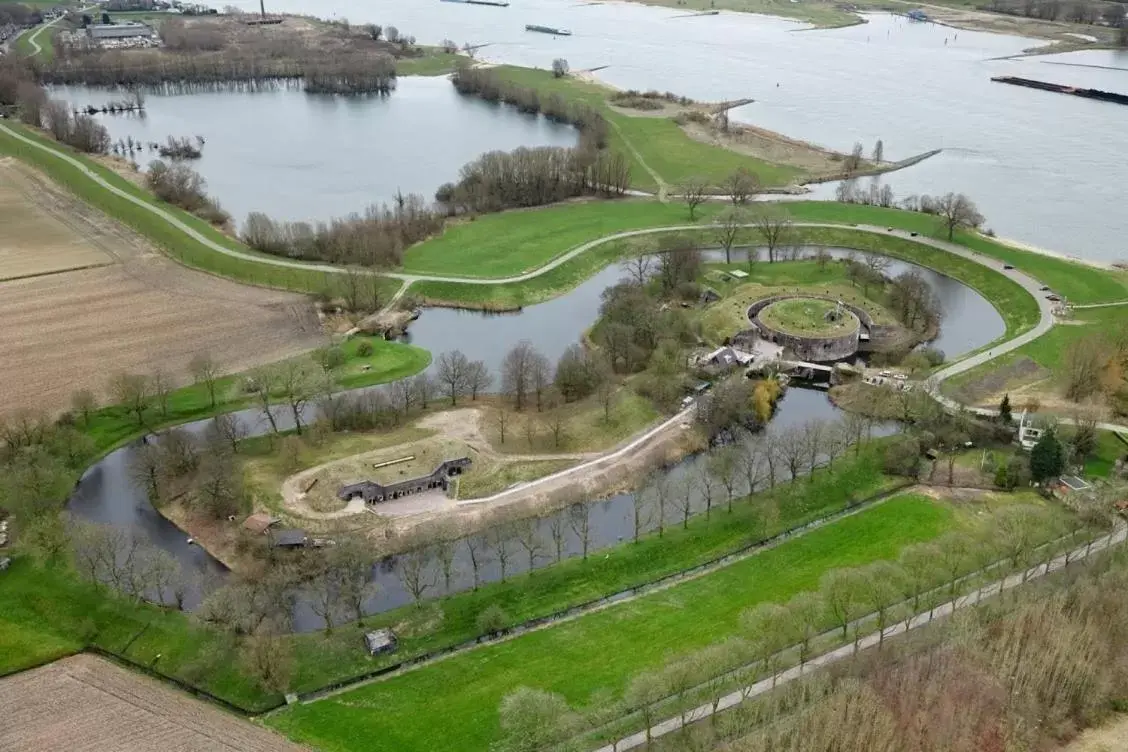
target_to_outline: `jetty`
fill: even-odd
[[[563,36],[571,36],[572,32],[567,29],[538,25],[530,24],[525,26],[526,31]]]
[[[1061,93],[1085,98],[1111,102],[1128,106],[1128,95],[1094,89],[1076,87],[1011,76],[998,76],[990,78],[992,81],[1057,93]]]
[[[716,16],[720,14],[720,10],[708,10],[700,12],[673,16],[670,18],[690,18],[710,16]]]

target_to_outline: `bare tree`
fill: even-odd
[[[147,500],[155,505],[161,501],[164,476],[164,472],[162,452],[155,444],[145,443],[130,456],[129,469],[131,479],[137,485],[145,489]]]
[[[410,380],[410,386],[421,409],[426,410],[434,394],[435,388],[435,382],[426,372],[417,375]]]
[[[664,676],[660,672],[652,671],[646,671],[633,677],[627,687],[625,698],[628,706],[636,709],[641,714],[645,728],[646,745],[649,749],[652,739],[652,729],[657,713],[659,704],[669,696],[669,687]]]
[[[452,406],[457,405],[457,398],[464,395],[469,390],[469,381],[470,363],[467,357],[459,349],[439,355],[436,364],[437,378],[443,384]]]
[[[761,184],[757,175],[742,167],[738,167],[725,179],[723,186],[730,197],[733,205],[744,205],[756,194],[760,192]]]
[[[276,383],[280,395],[289,406],[297,434],[301,436],[303,429],[303,415],[305,407],[317,392],[315,375],[304,361],[296,360],[289,360],[282,363],[277,369]]]
[[[790,243],[793,229],[793,224],[790,214],[780,207],[769,205],[756,207],[751,216],[751,221],[760,234],[767,249],[769,262],[775,262],[777,251],[784,246]]]
[[[724,489],[728,511],[732,512],[732,505],[737,493],[737,486],[739,469],[739,460],[736,447],[732,445],[727,445],[711,453],[708,458],[708,472]]]
[[[364,616],[364,604],[377,591],[377,585],[372,579],[373,557],[371,551],[363,539],[355,536],[349,536],[342,539],[329,551],[327,565],[331,577],[336,580],[339,599],[343,610],[348,612],[355,620],[362,624]]]
[[[912,600],[912,609],[914,613],[918,612],[920,599],[925,592],[938,583],[938,579],[942,576],[940,567],[942,559],[940,549],[932,543],[923,543],[910,546],[903,549],[898,559],[898,563],[905,575],[906,593]]]
[[[765,602],[741,613],[740,620],[741,626],[752,648],[753,653],[761,662],[763,671],[772,675],[774,689],[777,673],[776,668],[780,659],[780,654],[790,643],[790,636],[795,633],[795,616],[789,608],[778,603]]]
[[[554,448],[559,449],[566,438],[567,426],[567,415],[564,410],[557,408],[551,411],[546,417],[544,422],[548,430],[553,435],[553,444]]]
[[[262,367],[252,371],[248,380],[249,391],[257,403],[261,412],[268,422],[274,435],[279,433],[277,422],[272,402],[279,378],[275,370],[269,367]]]
[[[504,445],[506,438],[506,431],[510,421],[511,416],[507,408],[502,407],[493,409],[491,413],[492,420],[499,433],[499,443]]]
[[[189,364],[189,372],[195,384],[204,386],[209,396],[209,406],[214,409],[217,403],[216,396],[217,381],[219,377],[219,368],[215,361],[207,353],[201,353],[193,357]]]
[[[689,478],[683,477],[678,480],[670,483],[674,506],[681,514],[683,518],[683,529],[687,529],[689,519],[692,513],[693,492],[694,486]]]
[[[489,539],[499,566],[500,570],[501,581],[505,583],[510,555],[509,542],[515,532],[513,524],[504,524],[495,527],[490,532]]]
[[[649,525],[651,520],[651,508],[648,502],[648,495],[644,486],[637,489],[632,495],[633,517],[633,542],[638,543],[641,535],[645,527]]]
[[[537,368],[536,363],[543,358],[529,340],[521,340],[506,355],[502,364],[502,390],[513,397],[516,409],[520,411],[525,407],[528,396],[534,389],[534,372]]]
[[[551,517],[549,523],[549,528],[550,536],[553,542],[555,557],[554,562],[559,563],[562,559],[567,529],[567,524],[563,512],[559,512]]]
[[[623,264],[631,281],[640,287],[654,274],[654,263],[653,256],[645,251],[641,250],[636,254],[631,256],[629,260]]]
[[[706,200],[707,183],[704,178],[696,177],[690,177],[680,186],[680,191],[689,211],[689,217],[692,222],[696,219],[696,209]]]
[[[872,154],[872,162],[876,165],[878,165],[884,161],[884,147],[882,139],[878,139],[874,146]]]
[[[474,536],[468,536],[463,538],[463,542],[468,552],[468,556],[471,564],[473,577],[473,589],[478,590],[480,583],[480,569],[485,560],[485,556],[487,547],[487,541],[484,537]]]
[[[524,420],[523,425],[525,437],[531,451],[534,446],[537,435],[537,431],[539,423],[534,417],[530,415]]]
[[[693,476],[693,483],[701,495],[705,502],[706,510],[706,519],[709,519],[711,515],[711,509],[717,488],[719,479],[713,474],[711,466],[708,461],[699,463],[695,466]]]
[[[344,608],[340,588],[340,581],[330,569],[324,568],[307,582],[313,597],[309,599],[310,608],[324,621],[326,634],[331,633],[333,628],[342,614]]]
[[[763,439],[753,439],[749,438],[739,444],[740,450],[737,459],[740,474],[743,475],[748,494],[754,494],[763,477],[764,460],[766,455],[770,450]],[[768,473],[769,481],[773,488],[772,473]],[[731,511],[731,501],[729,507]]]
[[[222,413],[215,416],[209,423],[205,431],[205,441],[224,445],[229,448],[232,453],[237,453],[239,442],[247,437],[247,427],[235,415],[228,413]]]
[[[935,204],[937,212],[942,219],[943,225],[946,229],[949,242],[953,239],[955,230],[978,227],[984,220],[973,201],[963,194],[948,193],[938,199]]]
[[[138,426],[143,428],[145,424],[144,416],[150,401],[150,390],[148,380],[144,375],[136,374],[120,373],[112,378],[110,385],[110,392],[114,402],[123,406],[128,412],[132,413]]]
[[[517,526],[517,539],[520,546],[527,553],[528,571],[531,576],[535,567],[536,559],[542,554],[544,542],[540,535],[538,521],[537,519],[527,519],[520,522]]]
[[[581,501],[572,504],[568,509],[568,519],[570,527],[580,543],[582,551],[582,559],[586,561],[591,540],[590,519],[590,511],[587,504]]]
[[[815,469],[827,443],[825,439],[827,432],[825,422],[819,419],[806,422],[803,427],[803,437],[807,452],[808,480],[813,482]]]
[[[479,395],[490,387],[493,378],[484,362],[479,360],[469,362],[466,375],[466,386],[472,400],[476,401]]]
[[[97,408],[97,401],[95,396],[91,390],[83,389],[74,392],[71,396],[71,408],[76,415],[81,418],[83,426],[88,426],[91,413]]]
[[[806,437],[800,427],[794,426],[783,430],[777,436],[776,446],[780,456],[788,470],[792,481],[797,479],[803,468],[808,452]]]
[[[416,605],[420,605],[423,596],[435,583],[435,574],[432,569],[433,553],[429,548],[424,547],[408,552],[400,557],[399,566],[397,574],[404,587],[411,595]]]
[[[149,378],[151,392],[159,413],[162,418],[167,418],[169,397],[173,387],[170,377],[162,370],[158,368],[152,372]]]
[[[726,264],[731,264],[731,250],[741,230],[748,222],[748,213],[744,210],[736,206],[727,208],[718,214],[715,220],[716,227],[715,234],[717,241],[725,251]]]

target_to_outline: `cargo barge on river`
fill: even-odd
[[[1096,100],[1128,105],[1128,95],[1094,89],[1076,87],[1011,76],[992,77],[992,81],[1047,91],[1072,95]]]
[[[505,0],[440,0],[446,2],[466,4],[502,7],[509,7],[510,3]]]
[[[534,25],[530,24],[525,26],[526,31],[536,32],[561,36],[569,36],[573,33],[567,29],[551,27],[539,25]]]

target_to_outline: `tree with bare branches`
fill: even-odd
[[[457,398],[464,395],[468,391],[469,383],[470,362],[466,355],[459,350],[442,353],[436,360],[436,374],[438,381],[442,383],[453,407],[457,404]]]
[[[740,232],[749,221],[747,212],[739,207],[733,206],[722,210],[713,221],[716,225],[715,232],[715,237],[720,245],[724,249],[726,264],[731,264],[731,250]]]
[[[793,232],[793,224],[790,214],[782,208],[772,205],[756,206],[751,215],[751,221],[761,236],[767,249],[769,262],[775,262],[779,250],[790,243]]]
[[[418,548],[401,556],[397,573],[402,584],[412,597],[415,604],[419,607],[424,593],[435,584],[435,574],[432,567],[433,559],[433,552],[428,548]]]
[[[761,183],[759,177],[741,165],[728,175],[724,181],[723,186],[730,197],[733,205],[745,205],[761,190]]]
[[[695,221],[697,208],[706,200],[706,193],[708,185],[704,178],[698,177],[689,177],[680,187],[680,191],[689,211],[689,215],[690,221]]]
[[[581,545],[582,559],[586,562],[591,540],[590,517],[590,510],[586,503],[579,501],[570,505],[567,512],[569,525]]]
[[[517,541],[526,554],[528,566],[528,574],[532,574],[535,568],[536,560],[543,554],[544,542],[540,535],[538,519],[525,519],[517,524]]]
[[[112,378],[110,385],[110,392],[114,402],[125,407],[128,412],[132,413],[138,426],[145,427],[145,413],[149,406],[151,392],[148,378],[143,375],[137,374],[119,373]]]
[[[936,200],[935,207],[942,220],[942,224],[947,231],[947,236],[950,242],[954,237],[954,232],[960,229],[977,227],[984,221],[984,217],[979,211],[974,202],[964,194],[948,193]]]

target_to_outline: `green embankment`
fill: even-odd
[[[800,591],[814,589],[826,570],[894,557],[903,546],[934,538],[955,524],[951,509],[926,497],[907,495],[840,521],[698,579],[493,646],[484,647],[397,677],[307,705],[296,705],[266,721],[292,737],[327,751],[344,751],[363,738],[372,750],[407,752],[441,749],[486,750],[498,733],[497,707],[504,694],[521,685],[562,693],[573,704],[586,705],[598,689],[620,693],[629,677],[642,670],[658,666],[673,655],[683,654],[736,633],[740,611],[764,601],[784,601]]]
[[[687,530],[672,525],[661,538],[654,534],[599,552],[586,562],[572,558],[539,570],[531,577],[523,575],[437,600],[420,609],[410,606],[367,618],[364,627],[354,624],[338,626],[330,635],[312,634],[290,636],[294,655],[293,690],[309,691],[397,660],[476,637],[476,617],[491,603],[501,606],[513,624],[628,588],[710,560],[749,543],[762,532],[769,534],[838,510],[850,502],[870,496],[890,483],[880,475],[876,446],[858,457],[840,461],[833,474],[819,471],[814,482],[802,481],[777,488],[773,497],[780,510],[778,520],[764,529],[760,515],[764,495],[737,501],[731,514],[719,504],[710,517],[692,517]],[[115,597],[58,568],[39,568],[24,559],[6,574],[0,593],[0,675],[74,652],[86,644],[94,644],[165,672],[252,710],[261,710],[279,699],[256,688],[247,676],[239,672],[239,661],[225,652],[223,638],[194,626],[186,615]],[[380,661],[370,659],[359,649],[363,629],[392,624],[400,631],[400,651]]]
[[[250,284],[317,294],[334,287],[334,275],[309,268],[285,268],[224,255],[190,237],[158,216],[124,198],[107,191],[70,163],[0,132],[0,155],[10,155],[32,164],[83,200],[140,233],[163,249],[173,258],[187,266]],[[3,123],[20,134],[54,149],[68,153],[109,183],[151,205],[164,209],[208,239],[222,246],[247,254],[269,259],[265,254],[259,254],[191,214],[165,203],[112,171],[56,142],[47,139],[10,120]],[[386,295],[390,296],[400,284],[394,280],[387,280]]]
[[[1128,316],[1128,306],[1087,309],[1075,309],[1069,323],[1057,325],[1036,339],[984,364],[956,376],[944,383],[944,391],[949,394],[956,394],[962,389],[974,384],[993,372],[1012,366],[1019,360],[1028,358],[1049,371],[1054,388],[1058,386],[1070,347],[1082,338],[1103,332],[1111,332],[1114,327],[1122,326]],[[1045,377],[1045,371],[1036,372],[1032,371],[1025,376],[1009,382],[1004,387],[1014,389]]]
[[[212,406],[209,392],[205,385],[199,384],[179,388],[170,393],[166,412],[162,415],[150,408],[146,428],[139,427],[135,416],[122,406],[105,407],[92,412],[88,423],[80,420],[80,428],[93,440],[95,449],[100,455],[146,432],[160,427],[188,422],[248,405],[251,401],[240,387],[247,374],[233,374],[218,379],[215,388],[217,405]],[[345,363],[336,369],[337,381],[344,389],[385,383],[413,375],[427,367],[432,355],[424,349],[379,338],[355,337],[341,345],[346,357]],[[373,349],[371,356],[358,356],[357,349],[362,341],[370,343]],[[310,355],[300,355],[295,359],[308,359]],[[369,371],[361,370],[368,365]]]
[[[667,185],[674,186],[690,178],[699,177],[714,185],[719,184],[738,167],[743,166],[757,174],[764,185],[781,187],[801,180],[803,173],[798,168],[768,162],[690,139],[671,118],[660,116],[630,116],[608,105],[608,96],[614,93],[609,88],[573,77],[554,78],[551,71],[510,66],[497,66],[494,70],[503,78],[519,85],[535,89],[542,95],[555,93],[570,101],[581,101],[601,111],[611,124],[611,148],[622,152],[632,163],[632,188],[656,193],[659,187],[647,167],[654,171]]]

